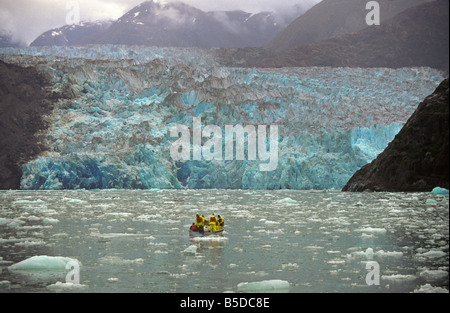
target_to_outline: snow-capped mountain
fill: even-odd
[[[58,28],[52,29],[44,33],[34,40],[29,46],[53,46],[51,45],[60,46],[75,45],[80,43],[81,40],[87,37],[91,36],[104,30],[108,28],[112,23],[111,21],[99,21],[95,22],[81,22],[80,24],[68,25]]]
[[[32,45],[64,45],[87,44],[121,44],[154,46],[201,47],[230,47],[263,46],[276,36],[286,25],[287,21],[270,12],[263,12],[255,14],[241,11],[220,11],[206,12],[181,2],[173,2],[167,3],[151,1],[147,1],[133,8],[108,27],[96,24],[86,24],[79,26],[66,26],[48,31],[35,40]]]

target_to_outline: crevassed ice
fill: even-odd
[[[32,47],[24,49],[0,49],[0,59],[27,66],[33,65],[52,78],[54,89],[72,97],[57,104],[52,115],[48,117],[51,126],[42,137],[49,150],[23,166],[21,189],[152,189],[185,188],[198,189],[223,188],[250,189],[308,189],[341,188],[357,170],[375,158],[395,136],[423,99],[434,91],[443,78],[441,72],[428,68],[385,69],[315,68],[252,69],[221,67],[207,50],[189,49],[130,47],[109,45],[82,47]],[[260,172],[259,165],[266,162],[246,160],[215,161],[193,160],[175,162],[170,155],[170,147],[177,138],[171,138],[169,129],[179,123],[192,128],[192,116],[202,117],[202,126],[217,125],[223,130],[226,125],[279,125],[279,156],[276,171]]]

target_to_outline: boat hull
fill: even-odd
[[[223,228],[222,230],[212,231],[204,231],[202,232],[189,230],[189,235],[192,236],[206,236],[217,235],[222,236],[223,234]]]

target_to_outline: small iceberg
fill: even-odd
[[[432,270],[428,269],[423,271],[419,274],[421,278],[428,282],[433,282],[438,281],[444,279],[449,276],[449,272],[445,270]]]
[[[387,230],[384,228],[380,228],[366,227],[364,228],[358,229],[355,231],[364,233],[381,234],[386,234]]]
[[[280,280],[263,280],[265,281],[253,282],[245,282],[237,284],[237,292],[249,292],[251,293],[256,292],[280,292],[284,293],[289,291],[290,285],[288,281]]]
[[[289,198],[291,197],[288,197],[281,199],[276,202],[287,205],[294,205],[298,203],[296,200]]]
[[[40,256],[35,256],[14,264],[8,267],[7,270],[13,274],[20,276],[29,283],[33,284],[40,283],[53,284],[64,279],[68,279],[68,275],[73,268],[78,270],[83,265],[77,260],[72,258],[57,256],[50,256],[42,255]],[[64,285],[64,287],[69,287],[69,285]],[[52,286],[55,287],[62,287],[60,286]]]
[[[58,281],[54,284],[52,284],[46,287],[48,289],[56,292],[73,291],[79,291],[88,288],[88,286],[87,285],[72,283],[71,282],[63,283]]]
[[[449,195],[449,190],[444,188],[439,187],[435,187],[431,192],[431,194],[440,195]]]
[[[197,246],[195,245],[190,245],[190,246],[186,248],[183,252],[184,254],[189,255],[195,255],[197,252]]]
[[[430,251],[423,253],[419,253],[415,255],[418,257],[434,258],[438,258],[446,256],[446,253],[444,251],[438,250],[430,250]]]
[[[57,270],[55,271],[66,270],[67,263],[77,263],[81,268],[81,263],[77,260],[72,258],[57,256],[49,256],[43,255],[41,256],[35,256],[24,260],[18,263],[12,265],[8,267],[8,270],[13,272],[18,271],[42,271],[47,270],[45,271]]]
[[[414,292],[415,293],[449,293],[449,290],[439,287],[434,287],[429,284],[426,284],[422,286],[421,285],[419,289],[415,289]]]

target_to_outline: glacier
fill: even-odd
[[[54,90],[65,97],[56,104],[51,115],[46,117],[50,127],[38,137],[49,149],[23,166],[21,189],[37,190],[42,189],[206,189],[216,188],[249,189],[340,189],[358,169],[370,162],[387,147],[423,99],[434,91],[444,77],[442,72],[429,68],[335,68],[325,67],[268,69],[223,67],[215,60],[213,51],[193,48],[165,48],[105,45],[107,46],[0,48],[0,59],[9,63],[35,67],[50,79]],[[279,125],[279,156],[276,171],[260,172],[258,160],[206,161],[200,160],[174,161],[170,155],[170,147],[176,139],[170,136],[170,129],[177,124],[191,127],[193,117],[201,117],[202,126],[209,125]]]

